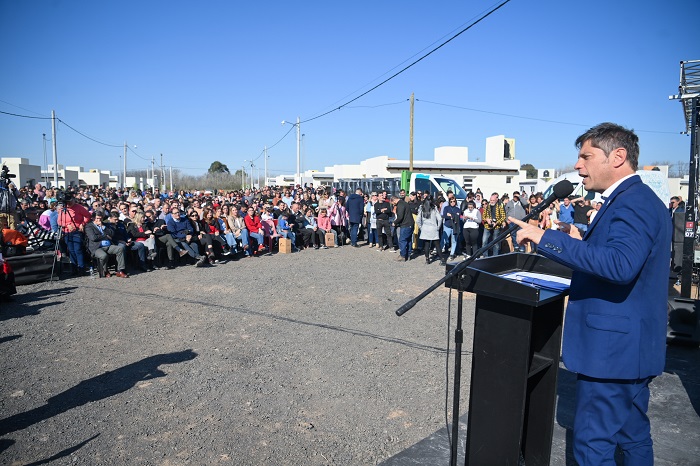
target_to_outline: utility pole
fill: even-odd
[[[301,157],[300,152],[301,154],[300,148],[301,140],[300,123],[300,119],[301,118],[297,117],[296,125],[297,135],[297,179],[296,183],[300,185],[302,184],[301,165]]]
[[[264,166],[265,186],[267,183],[268,174],[267,165],[267,148],[265,145],[264,152],[264,156],[265,162]]]
[[[410,99],[410,138],[409,161],[409,171],[413,172],[413,150],[414,128],[414,93],[412,93]]]
[[[56,111],[52,110],[52,139],[53,153],[54,175],[54,184],[53,188],[56,189],[58,188],[58,173],[57,152],[56,135],[55,112]]]
[[[170,166],[170,191],[173,191],[173,183],[172,170],[172,166]]]
[[[46,152],[46,134],[42,132],[43,139],[43,143],[44,163],[44,167],[42,167],[46,170],[44,176],[44,182],[47,187],[48,187],[48,170]]]
[[[161,157],[161,184],[160,189],[163,191],[167,190],[166,189],[165,179],[164,175],[163,156],[162,152],[160,155]]]
[[[156,184],[155,173],[155,167],[154,156],[152,156],[151,170],[152,180],[151,187],[154,188],[155,188]]]

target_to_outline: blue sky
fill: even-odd
[[[234,171],[252,158],[263,167],[262,148],[274,145],[267,155],[270,174],[294,173],[296,166],[296,133],[280,121],[308,120],[339,106],[366,91],[438,45],[501,2],[483,1],[365,1],[343,2],[123,1],[119,2],[0,0],[0,111],[45,118],[55,109],[57,117],[81,133],[108,145],[96,143],[59,123],[57,139],[59,164],[120,170],[120,158],[124,141],[137,148],[128,155],[129,168],[146,168],[152,158],[195,175],[202,173],[217,159]],[[486,137],[502,134],[516,139],[516,158],[540,168],[560,168],[575,163],[574,139],[592,125],[609,120],[639,131],[642,163],[689,161],[690,137],[678,134],[686,128],[680,104],[667,98],[678,91],[680,60],[700,59],[700,41],[686,19],[700,15],[698,0],[631,1],[623,0],[512,0],[496,12],[402,74],[340,110],[302,124],[304,169],[319,169],[335,163],[355,163],[378,154],[407,160],[409,149],[409,96],[415,92],[414,158],[431,159],[435,146],[469,146],[471,160],[483,159]],[[28,157],[33,164],[44,164],[43,132],[51,139],[51,121],[0,115],[0,157]]]

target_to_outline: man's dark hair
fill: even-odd
[[[618,148],[624,148],[627,152],[627,160],[631,168],[636,172],[638,168],[639,152],[638,136],[632,131],[613,123],[606,122],[593,127],[576,139],[575,145],[579,150],[585,142],[589,141],[593,147],[603,150],[606,156],[609,156],[612,151]]]

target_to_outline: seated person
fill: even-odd
[[[227,221],[232,234],[235,240],[241,242],[242,248],[246,257],[252,257],[252,252],[249,246],[249,237],[248,232],[244,218],[240,216],[238,207],[234,206],[230,211]]]
[[[278,222],[277,231],[281,237],[290,239],[292,246],[292,250],[296,252],[296,251],[300,250],[296,246],[296,235],[293,231],[293,226],[289,223],[288,218],[288,212],[283,212],[278,218]],[[282,203],[283,206],[287,204]]]
[[[181,256],[187,255],[187,251],[179,246],[168,232],[167,227],[164,220],[157,217],[157,214],[151,210],[147,210],[145,213],[146,219],[144,224],[146,229],[152,231],[155,236],[157,242],[165,245],[168,257],[168,268],[170,269],[174,268],[175,260],[175,251]]]
[[[264,248],[264,231],[261,223],[260,218],[257,214],[255,208],[251,206],[247,209],[247,214],[244,218],[245,223],[248,231],[248,235],[256,240],[258,244],[258,251],[263,250]]]
[[[193,235],[194,230],[192,225],[188,218],[182,216],[179,207],[173,207],[170,212],[171,216],[167,223],[167,228],[169,232],[178,245],[183,249],[193,258],[197,260],[196,266],[201,268],[207,261],[207,257],[199,254],[199,246],[196,239]]]
[[[105,278],[111,276],[107,270],[108,255],[112,255],[116,256],[117,264],[117,271],[115,275],[122,278],[127,278],[125,258],[125,245],[117,243],[114,239],[116,233],[113,225],[109,223],[103,223],[103,212],[98,210],[93,213],[92,221],[87,223],[84,228],[88,243],[88,249],[93,257],[99,260],[101,270],[103,270]]]
[[[324,239],[320,239],[323,237],[323,233],[318,226],[316,219],[314,216],[314,212],[313,208],[307,208],[304,218],[304,227],[301,231],[302,236],[305,247],[309,247],[312,242],[314,249],[319,249],[319,244],[323,244]]]
[[[144,272],[151,271],[147,266],[146,262],[147,256],[147,247],[141,242],[135,241],[129,233],[126,225],[123,221],[119,219],[119,213],[115,211],[111,215],[111,222],[115,231],[113,242],[123,244],[128,249],[137,252],[139,260],[139,269]],[[133,222],[130,218],[129,225]]]
[[[323,238],[322,245],[323,250],[328,248],[325,241],[325,233],[332,233],[334,237],[334,246],[337,245],[337,232],[332,227],[331,218],[328,216],[326,207],[321,207],[319,211],[319,215],[317,220],[319,229],[322,233],[321,238]]]

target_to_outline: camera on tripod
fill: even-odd
[[[10,180],[8,179],[14,178],[17,176],[9,173],[9,168],[5,165],[4,164],[0,170],[0,180],[7,182]]]

